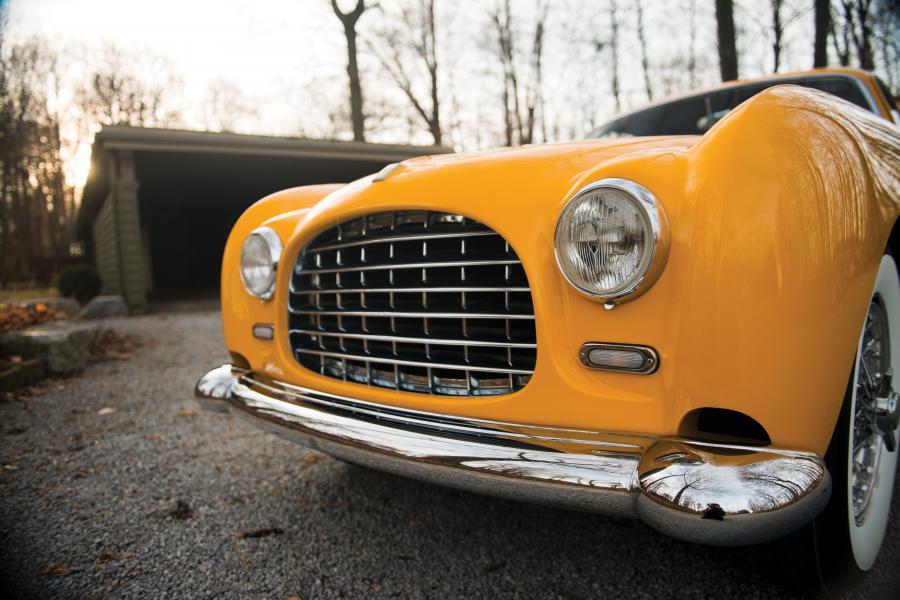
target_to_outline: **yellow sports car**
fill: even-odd
[[[892,99],[878,79],[859,70],[829,69],[730,83],[656,104],[616,119],[583,141],[407,160],[349,184],[288,189],[253,204],[236,223],[225,249],[221,287],[225,339],[232,361],[200,378],[195,395],[205,406],[238,414],[276,433],[346,461],[463,489],[619,516],[631,516],[679,539],[718,545],[747,545],[789,536],[818,585],[833,587],[873,566],[886,530],[896,469],[898,410],[891,374],[900,368],[900,283],[894,257],[900,254],[900,138]]]

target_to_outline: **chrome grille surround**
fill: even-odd
[[[476,396],[512,393],[524,387],[532,376],[536,359],[534,311],[526,274],[515,252],[501,236],[479,222],[460,215],[430,211],[396,211],[375,213],[347,221],[318,235],[302,250],[292,271],[288,302],[288,334],[292,352],[300,364],[323,375],[355,383],[435,395]]]

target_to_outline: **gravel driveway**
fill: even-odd
[[[231,417],[200,412],[191,399],[192,386],[205,370],[226,360],[217,312],[142,316],[113,322],[116,329],[143,341],[132,359],[94,364],[79,378],[53,383],[45,393],[0,403],[0,586],[18,596],[61,597],[320,598],[421,597],[562,598],[629,597],[665,598],[791,597],[771,576],[771,548],[717,549],[687,544],[663,537],[638,522],[570,512],[471,495],[350,466],[261,432]],[[857,597],[894,597],[900,586],[900,528],[894,518],[878,565]],[[894,515],[900,514],[896,492]]]

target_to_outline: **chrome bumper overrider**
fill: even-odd
[[[832,488],[829,474],[820,456],[812,453],[700,442],[688,440],[537,426],[457,417],[397,408],[324,393],[271,380],[224,364],[206,374],[196,385],[195,396],[206,408],[234,413],[287,438],[339,458],[397,474],[477,492],[540,503],[619,516],[637,517],[658,530],[679,539],[714,545],[747,545],[782,537],[813,519],[826,505]]]

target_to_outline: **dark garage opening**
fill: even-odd
[[[447,152],[445,148],[385,145],[108,126],[98,133],[93,147],[91,176],[86,187],[78,221],[79,239],[89,240],[93,256],[103,279],[105,293],[122,293],[134,311],[145,310],[147,298],[168,300],[215,295],[218,291],[222,254],[229,231],[242,212],[255,201],[278,190],[302,185],[348,182],[377,171],[392,162],[419,155]]]
[[[206,292],[217,290],[222,254],[229,231],[242,212],[255,201],[278,190],[301,185],[349,181],[379,170],[384,164],[360,161],[336,161],[310,158],[297,165],[297,160],[281,157],[195,155],[186,160],[174,154],[137,153],[135,159],[137,176],[140,183],[140,223],[148,244],[152,283],[151,294],[158,296],[173,296]]]

